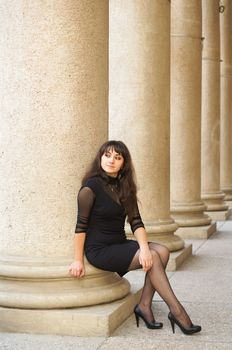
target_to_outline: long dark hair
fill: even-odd
[[[123,167],[118,173],[119,189],[119,198],[126,211],[127,216],[129,221],[133,217],[134,209],[136,208],[137,198],[137,189],[135,179],[135,174],[133,165],[130,153],[126,145],[121,141],[110,140],[106,142],[101,146],[92,162],[82,180],[82,186],[86,181],[86,180],[92,177],[100,175],[103,179],[107,179],[107,175],[104,171],[101,166],[101,158],[103,154],[110,150],[113,150],[122,156],[124,160]]]

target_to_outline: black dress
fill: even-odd
[[[137,241],[127,239],[125,233],[124,227],[126,217],[124,207],[120,204],[118,196],[119,181],[117,178],[109,177],[103,178],[100,176],[89,178],[80,190],[78,196],[78,213],[75,234],[86,232],[85,246],[84,247],[86,257],[92,265],[100,269],[116,272],[122,276],[127,272],[130,264],[135,254],[139,248]],[[132,233],[139,227],[144,227],[137,204],[136,205],[133,217],[130,222]]]

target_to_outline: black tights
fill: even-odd
[[[155,291],[159,292],[158,293],[165,302],[174,316],[181,322],[183,326],[188,327],[192,324],[190,319],[184,308],[178,300],[175,295],[170,284],[165,271],[169,258],[169,250],[164,246],[159,244],[153,243],[149,243],[149,247],[153,258],[153,264],[149,271],[147,271],[140,301],[139,306],[144,315],[148,321],[154,320],[152,309],[152,301]],[[139,249],[133,259],[130,265],[129,270],[134,270],[142,267],[141,266],[139,260]]]

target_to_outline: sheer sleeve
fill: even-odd
[[[76,226],[75,233],[80,233],[85,232],[87,231],[89,218],[92,207],[95,197],[95,195],[91,188],[87,187],[82,187],[79,192],[77,200],[78,208],[77,221]]]
[[[134,214],[132,218],[129,223],[130,223],[131,229],[133,233],[134,233],[136,229],[140,227],[144,227],[144,225],[140,215],[139,209],[137,203],[134,210]]]

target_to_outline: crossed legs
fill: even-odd
[[[144,285],[139,305],[140,308],[147,320],[150,321],[154,320],[151,306],[154,293],[157,291],[158,293],[165,302],[169,308],[172,314],[186,327],[190,327],[192,323],[188,315],[185,310],[176,297],[173,291],[166,274],[165,270],[169,257],[169,251],[166,247],[159,244],[153,243],[149,243],[149,247],[153,258],[153,264],[150,270],[146,273]],[[129,270],[139,269],[141,266],[139,262],[139,251],[137,251],[130,265]]]

